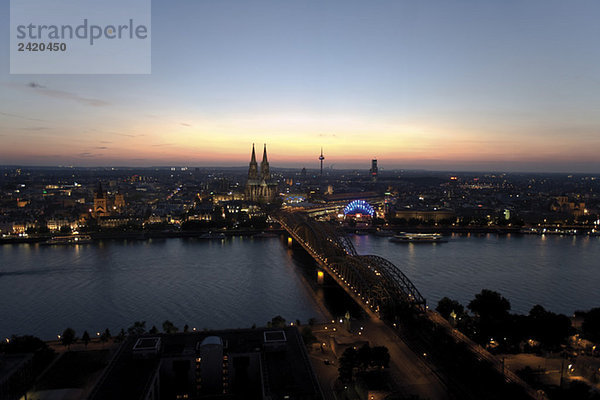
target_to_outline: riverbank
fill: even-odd
[[[216,229],[211,231],[206,230],[198,231],[138,231],[116,232],[112,231],[106,232],[96,232],[84,233],[90,236],[94,240],[145,240],[157,238],[190,238],[199,237],[210,232],[216,234],[222,234],[228,237],[233,236],[252,236],[264,233],[275,234],[280,234],[285,233],[283,229],[254,230],[250,229],[226,230],[220,230]],[[0,244],[42,243],[55,236],[59,236],[60,234],[54,235],[46,234],[44,235],[36,235],[13,237],[6,237],[0,238]]]

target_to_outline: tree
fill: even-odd
[[[486,289],[483,289],[480,293],[476,295],[474,299],[468,304],[468,308],[473,312],[483,318],[490,318],[494,319],[506,317],[511,308],[510,303],[507,299],[503,297],[497,292]]]
[[[84,344],[86,349],[87,349],[87,345],[88,345],[91,339],[89,334],[86,329],[83,334],[81,339]]]
[[[305,344],[305,345],[309,345],[316,342],[318,340],[317,339],[313,333],[312,329],[308,326],[304,326],[301,332],[302,337]]]
[[[385,368],[389,367],[390,356],[388,348],[384,346],[376,346],[371,348],[370,361],[370,365],[374,367]]]
[[[581,326],[584,336],[590,340],[597,342],[600,341],[600,307],[594,308],[584,314],[583,318],[583,322]]]
[[[71,328],[67,328],[62,334],[60,338],[62,344],[68,348],[66,349],[70,349],[70,345],[76,342],[76,336],[75,331]]]
[[[109,329],[107,327],[104,332],[100,335],[100,341],[103,343],[107,342],[111,337],[111,334]]]
[[[47,343],[36,337],[28,335],[22,336],[17,336],[13,335],[8,341],[4,340],[0,341],[0,354],[14,354],[33,353],[32,364],[32,372],[34,376],[38,376],[50,363],[54,359],[55,353],[48,345]]]
[[[357,354],[356,361],[356,365],[354,365],[362,370],[366,370],[369,366],[371,362],[371,349],[368,343],[367,343],[362,346],[362,347],[358,349]]]
[[[282,317],[282,316],[278,315],[274,317],[273,317],[271,321],[271,326],[275,328],[281,328],[285,327],[286,320]]]
[[[143,335],[146,331],[145,325],[145,321],[136,321],[132,326],[128,328],[127,332],[129,336],[138,336]]]
[[[541,305],[536,305],[531,309],[527,318],[528,333],[533,338],[541,342],[544,347],[557,348],[565,342],[571,331],[571,324],[570,319],[566,316],[561,314],[557,314],[547,311]]]
[[[126,336],[125,330],[122,327],[119,333],[115,338],[115,342],[118,343],[122,343]]]
[[[7,341],[2,340],[0,343],[0,353],[12,354],[17,353],[33,353],[39,350],[39,349],[48,348],[47,343],[38,338],[33,336],[25,335],[27,336],[13,336]]]
[[[189,327],[188,324],[185,324],[183,328],[183,332],[187,333],[189,331]]]
[[[149,333],[154,335],[159,333],[159,332],[156,326],[154,324],[149,331]]]
[[[584,319],[582,325],[582,329],[585,337],[591,340],[596,342],[600,341],[600,308],[593,308],[584,315]]]
[[[507,330],[510,330],[510,302],[495,291],[484,289],[468,304],[468,308],[476,314],[476,318],[474,320],[476,327],[474,335],[474,339],[481,344],[488,343],[491,338],[498,337],[503,337],[507,335]]]
[[[164,332],[168,334],[170,334],[178,332],[178,329],[171,321],[167,320],[163,322],[162,327]]]
[[[447,297],[443,297],[443,298],[439,300],[436,309],[440,314],[440,315],[446,319],[450,319],[449,318],[453,311],[458,317],[464,314],[464,309],[463,305],[458,302]]]
[[[339,360],[339,365],[338,369],[339,377],[340,381],[345,382],[351,382],[353,375],[353,371],[357,362],[357,351],[353,347],[349,347],[343,353]]]

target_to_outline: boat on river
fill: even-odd
[[[223,233],[219,233],[209,232],[203,234],[198,237],[200,239],[212,240],[213,239],[225,239],[226,237]]]
[[[61,236],[54,236],[46,241],[41,243],[43,245],[71,245],[88,244],[94,242],[90,235],[63,235]]]
[[[407,233],[403,232],[390,238],[390,241],[398,243],[444,243],[449,240],[444,239],[442,235],[438,233]]]

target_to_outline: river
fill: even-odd
[[[340,295],[333,287],[315,291],[314,262],[301,250],[288,248],[283,238],[232,237],[222,240],[168,239],[141,241],[114,240],[75,246],[44,246],[37,244],[0,245],[0,338],[15,334],[31,334],[50,340],[70,325],[80,334],[84,329],[93,334],[108,327],[113,332],[131,325],[135,321],[144,320],[149,328],[168,319],[180,328],[185,324],[198,329],[249,327],[253,324],[263,325],[275,315],[281,315],[289,321],[328,318],[319,298],[336,314],[349,305],[335,304]],[[377,236],[352,236],[360,254],[376,254],[391,260],[409,277],[433,307],[441,297],[448,296],[465,304],[484,287],[498,291],[510,300],[514,311],[527,313],[534,304],[540,304],[552,311],[570,314],[575,310],[600,306],[600,266],[600,238],[547,236],[491,235],[452,236],[447,244],[399,244]]]

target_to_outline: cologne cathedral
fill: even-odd
[[[259,171],[256,159],[254,144],[253,143],[251,159],[249,164],[248,179],[245,191],[246,199],[252,201],[260,203],[269,203],[273,201],[277,193],[277,183],[272,180],[267,159],[266,143],[264,147],[263,156]]]

